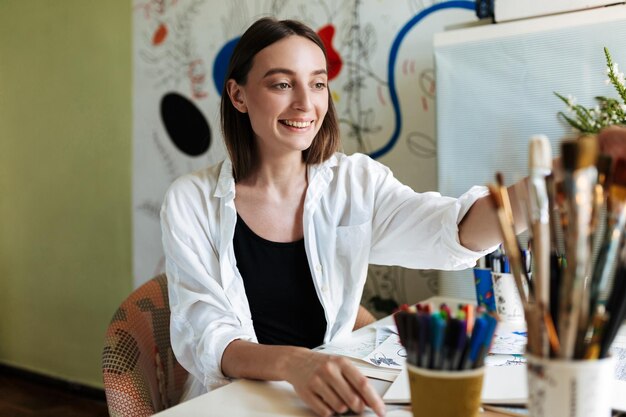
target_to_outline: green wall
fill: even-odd
[[[115,309],[132,288],[131,263],[131,3],[127,0],[0,0],[0,362],[91,386],[101,386],[100,357],[105,329]]]

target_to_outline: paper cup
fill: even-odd
[[[614,364],[612,357],[598,360],[582,360],[574,361],[539,358],[529,355],[527,361],[528,392],[529,396],[528,405],[531,417],[611,417],[611,399]]]
[[[516,285],[514,275],[507,273],[492,273],[493,286],[496,310],[499,316],[501,321],[508,322],[524,322],[524,311],[519,292]]]
[[[484,372],[484,368],[465,371],[440,371],[420,368],[407,364],[411,395],[411,404],[414,417],[477,417],[479,413]]]

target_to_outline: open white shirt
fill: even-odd
[[[417,269],[440,269],[455,270],[473,267],[477,259],[493,249],[475,253],[459,244],[458,223],[476,199],[487,194],[486,187],[474,187],[458,199],[442,196],[437,192],[417,193],[397,180],[388,168],[362,154],[346,155],[338,153],[325,162],[308,168],[308,184],[304,205],[303,222],[305,248],[315,288],[325,312],[327,324],[324,342],[349,334],[353,328],[367,273],[368,264],[395,265]],[[231,162],[226,160],[214,166],[176,179],[167,192],[161,211],[161,219],[171,311],[171,340],[173,350],[178,360],[191,374],[187,398],[217,387],[229,381],[221,371],[222,354],[229,343],[237,339],[257,342],[242,278],[237,270],[232,241],[237,217],[234,201],[235,187]]]

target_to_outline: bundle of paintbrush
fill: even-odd
[[[394,317],[402,345],[406,348],[408,363],[421,368],[452,371],[481,368],[484,364],[484,359],[488,352],[493,338],[497,322],[495,317],[481,310],[475,310],[473,305],[460,305],[455,313],[449,306],[442,304],[439,311],[434,311],[430,305],[418,305],[416,307],[405,308],[395,313]]]
[[[531,281],[527,268],[521,260],[518,241],[515,235],[507,189],[503,185],[502,175],[497,174],[498,184],[489,187],[504,240],[504,244],[524,307],[528,329],[528,352],[539,357],[556,357],[564,359],[594,359],[606,356],[610,346],[626,314],[626,250],[623,239],[626,222],[626,161],[620,159],[612,166],[610,158],[598,154],[597,137],[585,136],[561,143],[562,182],[557,182],[552,172],[552,159],[549,141],[543,135],[532,137],[529,146],[528,209],[528,222],[533,251]],[[612,280],[614,285],[605,304],[600,298]],[[599,250],[594,259],[593,247],[599,245]],[[522,288],[525,281],[528,285],[528,295]],[[607,214],[602,216],[604,206]]]

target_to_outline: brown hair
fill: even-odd
[[[258,20],[247,29],[238,42],[233,52],[226,74],[225,80],[233,79],[238,85],[244,85],[247,81],[247,76],[252,67],[255,55],[264,48],[284,38],[294,35],[300,36],[310,40],[320,47],[326,59],[326,50],[320,38],[311,28],[300,22],[292,20],[278,20],[271,18],[263,18]],[[256,153],[253,132],[248,114],[240,112],[235,108],[230,100],[225,82],[222,92],[221,103],[221,125],[226,147],[233,165],[233,174],[236,182],[246,177],[254,167]],[[309,148],[303,151],[303,160],[308,164],[320,163],[328,159],[339,147],[339,127],[333,102],[328,89],[328,97],[329,103],[327,112],[320,129]]]

